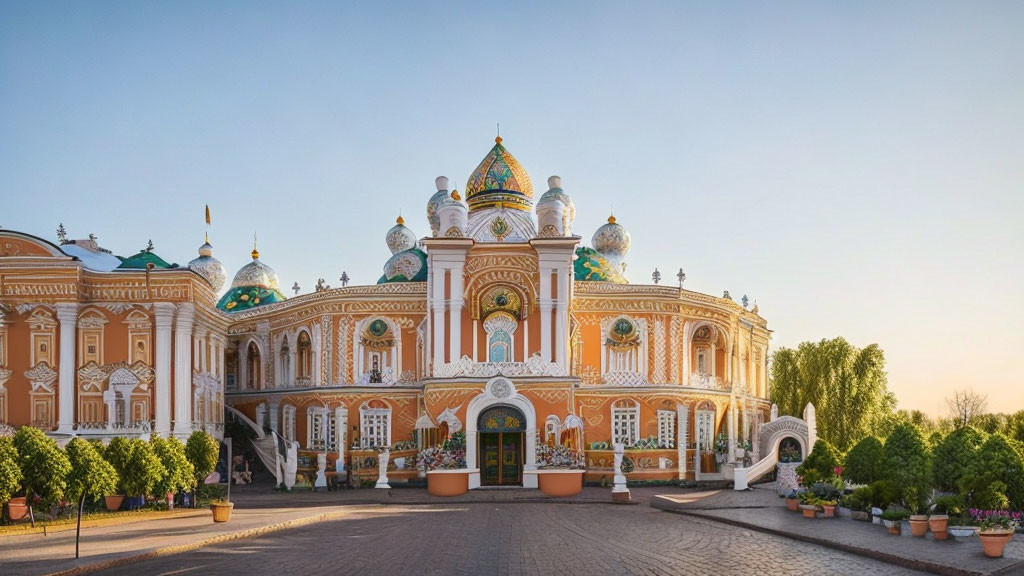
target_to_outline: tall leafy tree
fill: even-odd
[[[897,426],[888,437],[884,445],[888,479],[899,488],[904,504],[915,513],[924,509],[930,495],[932,479],[931,454],[919,429],[909,422]]]
[[[940,441],[935,447],[933,469],[935,485],[940,491],[955,492],[959,490],[961,481],[967,472],[973,468],[978,457],[978,452],[985,439],[984,435],[976,429],[968,425],[956,429]]]
[[[859,349],[839,336],[835,339],[801,343],[796,349],[782,348],[773,353],[771,373],[772,400],[779,406],[780,413],[799,417],[808,403],[815,404],[819,435],[842,452],[873,431],[894,408],[896,398],[888,391],[883,350],[875,344]]]
[[[19,464],[23,477],[23,485],[28,502],[33,525],[34,525],[34,497],[38,496],[44,503],[53,503],[63,498],[67,483],[67,476],[71,468],[68,457],[55,441],[39,429],[31,426],[23,426],[14,434],[13,443],[19,457]]]
[[[21,485],[22,478],[22,474],[18,464],[19,457],[11,438],[6,436],[0,436],[0,504],[7,501],[17,493]]]
[[[154,451],[167,473],[154,488],[157,495],[192,490],[196,484],[194,468],[191,462],[186,458],[185,447],[178,439],[173,437],[167,438],[153,437],[150,442]]]

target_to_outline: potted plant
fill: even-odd
[[[195,507],[197,499],[195,492],[195,488],[202,484],[209,475],[215,470],[219,457],[219,451],[220,447],[218,441],[209,434],[202,430],[192,432],[185,444],[185,456],[192,466],[195,482],[192,503]],[[226,479],[230,483],[230,473]]]
[[[109,444],[99,452],[114,469],[118,478],[117,484],[108,494],[104,495],[105,506],[108,511],[116,511],[121,508],[125,498],[125,494],[121,479],[122,475],[129,465],[131,454],[131,445],[126,437],[114,437]]]
[[[27,501],[29,515],[34,527],[34,505],[37,499],[45,503],[53,503],[62,499],[66,486],[66,478],[71,466],[67,456],[54,440],[45,435],[40,429],[24,425],[13,436],[13,445],[18,454],[19,464],[22,475],[22,485]]]
[[[891,535],[901,535],[901,522],[908,517],[909,513],[906,509],[900,507],[892,506],[884,511],[882,515],[882,521]]]
[[[962,507],[958,498],[950,495],[936,497],[932,504],[931,513],[929,516],[929,528],[933,534],[936,540],[945,540],[948,536],[948,522],[950,515],[959,516],[962,512]]]
[[[173,508],[173,494],[193,490],[196,485],[194,467],[186,457],[185,446],[178,439],[173,437],[167,438],[153,437],[150,442],[154,452],[165,469],[166,473],[161,480],[156,483],[154,492],[158,495],[167,495],[168,508]]]
[[[915,537],[924,537],[928,530],[929,524],[929,515],[920,513],[922,508],[920,503],[920,499],[917,495],[917,491],[915,487],[911,486],[905,490],[905,502],[910,511],[909,522],[911,530],[911,535]]]
[[[821,500],[811,492],[806,492],[801,495],[801,500],[800,509],[804,518],[815,518],[817,513],[821,510],[820,505]]]
[[[132,508],[141,508],[145,502],[145,497],[153,493],[154,488],[160,483],[166,475],[166,470],[148,442],[135,438],[128,441],[128,457],[123,471],[119,471],[122,487],[126,496],[130,499]]]
[[[546,495],[556,497],[563,497],[574,496],[580,493],[583,487],[583,476],[585,472],[585,456],[583,451],[573,449],[568,446],[550,446],[546,444],[539,444],[537,448],[537,471],[525,471],[524,474],[536,474],[538,478],[538,488]]]
[[[796,489],[792,489],[786,497],[786,506],[788,510],[795,512],[799,511],[800,499],[800,493]]]
[[[1001,510],[971,510],[972,516],[979,526],[978,536],[981,540],[985,556],[996,558],[1002,558],[1005,546],[1010,540],[1020,524],[1022,515],[1020,512],[1009,512]]]
[[[841,491],[835,484],[826,482],[820,482],[811,486],[809,491],[817,500],[816,502],[822,509],[826,518],[835,517],[836,506],[838,501],[841,496]]]
[[[18,464],[18,453],[13,444],[12,438],[8,436],[0,436],[0,507],[7,506],[7,517],[13,520],[21,520],[28,512],[26,498],[12,496],[19,491],[22,480],[22,474]],[[0,509],[0,515],[4,512]]]

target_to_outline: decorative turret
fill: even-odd
[[[259,260],[260,255],[254,238],[254,247],[251,253],[252,262],[242,267],[235,275],[229,290],[218,303],[217,307],[225,311],[234,312],[250,309],[259,306],[286,300],[286,296],[279,290],[277,274],[273,269]]]
[[[606,224],[597,229],[592,239],[593,247],[624,275],[626,268],[625,258],[630,246],[631,240],[630,235],[624,227],[617,223],[614,215],[610,215]]]
[[[438,206],[437,212],[439,216],[440,224],[440,231],[439,235],[446,237],[465,237],[467,232],[468,216],[468,211],[466,205],[461,202],[461,197],[457,190],[453,190],[451,196],[443,200]]]
[[[417,239],[415,233],[404,225],[404,219],[399,216],[394,227],[387,232],[386,240],[388,247],[392,254],[384,266],[384,273],[378,281],[378,284],[397,282],[418,282],[426,280],[427,272],[427,261],[426,254],[417,247]],[[342,282],[347,284],[347,276]],[[441,186],[440,177],[437,185]],[[443,184],[447,185],[447,178]]]
[[[532,212],[533,190],[529,176],[516,159],[503,147],[501,137],[497,137],[494,145],[470,176],[466,188],[466,202],[468,206],[468,221],[465,235],[479,242],[526,242],[537,235]]]
[[[219,292],[226,282],[226,270],[222,263],[217,259],[213,257],[213,251],[207,233],[204,239],[204,244],[198,249],[199,257],[188,263],[188,268],[201,276],[208,281],[215,292]],[[210,225],[210,215],[209,208],[207,205],[206,210],[206,224]]]
[[[437,191],[428,201],[426,210],[433,237],[439,235],[440,223],[439,217],[437,214],[437,209],[441,202],[449,197],[448,191],[449,179],[444,176],[440,176],[435,179],[435,183]]]
[[[416,247],[417,239],[414,233],[404,225],[404,220],[400,215],[396,220],[396,225],[389,230],[386,236],[386,240],[389,250],[394,254]]]
[[[561,236],[570,236],[572,223],[575,217],[575,205],[570,196],[564,192],[561,186],[561,177],[552,175],[548,180],[549,190],[542,195],[537,205],[537,210],[539,229],[538,235],[542,237]]]

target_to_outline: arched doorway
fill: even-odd
[[[523,413],[514,407],[503,405],[497,405],[484,410],[478,420],[479,444],[479,461],[481,485],[494,486],[522,485],[525,420]]]

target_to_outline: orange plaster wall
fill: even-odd
[[[27,323],[23,321],[28,316],[22,316],[15,323],[7,325],[7,351],[6,360],[8,369],[12,370],[12,374],[6,385],[7,390],[8,414],[9,425],[16,427],[31,424],[31,418],[29,391],[32,387],[23,373],[30,368],[30,329]],[[54,354],[54,359],[59,358],[59,328],[55,331]],[[57,398],[55,393],[54,404],[56,410]],[[56,370],[57,366],[50,366]]]

